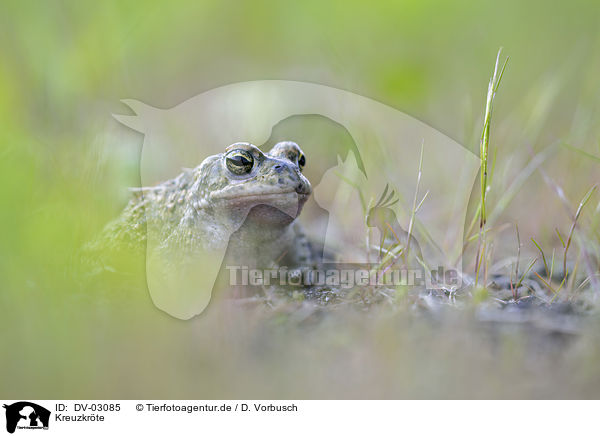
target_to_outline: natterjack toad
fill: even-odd
[[[252,268],[269,268],[281,264],[297,267],[309,265],[312,261],[311,246],[295,221],[312,190],[309,182],[302,173],[306,158],[297,143],[287,141],[278,143],[266,154],[250,143],[236,143],[229,146],[224,153],[208,157],[198,167],[185,171],[175,178],[153,187],[139,189],[120,217],[106,227],[101,240],[110,244],[138,244],[146,242],[146,277],[151,296],[158,307],[176,317],[187,319],[201,312],[208,304],[217,275],[223,266],[236,266]]]

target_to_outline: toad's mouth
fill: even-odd
[[[233,212],[235,210],[245,215],[251,210],[260,207],[257,210],[263,211],[262,216],[269,217],[275,220],[280,220],[278,213],[274,214],[265,212],[271,210],[278,210],[293,219],[298,216],[310,194],[298,193],[294,190],[285,191],[254,193],[246,193],[242,195],[223,192],[213,194],[222,194],[220,195],[211,195],[211,200],[215,200],[215,205],[218,205]]]
[[[272,200],[283,200],[287,198],[291,201],[301,201],[306,199],[311,194],[305,193],[299,193],[295,190],[290,190],[286,191],[265,192],[257,193],[244,193],[246,194],[228,192],[228,191],[213,192],[210,196],[211,200],[222,201],[230,203],[252,203],[259,204],[263,203],[268,204]]]

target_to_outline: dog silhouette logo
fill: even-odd
[[[48,429],[50,416],[51,412],[45,408],[32,402],[22,401],[7,405],[2,405],[6,410],[6,430],[10,433],[14,433],[16,429]]]
[[[222,152],[225,145],[241,142],[260,145],[269,142],[275,127],[295,117],[320,117],[344,128],[352,145],[348,150],[337,149],[338,142],[325,139],[311,148],[317,161],[327,155],[318,165],[320,174],[314,173],[313,213],[318,205],[322,212],[316,244],[323,245],[322,253],[337,253],[336,263],[364,263],[370,260],[365,245],[371,233],[380,232],[380,237],[393,259],[400,252],[403,263],[420,267],[421,253],[432,263],[461,258],[467,208],[480,166],[480,158],[463,146],[430,126],[394,108],[366,97],[343,90],[313,83],[281,80],[260,80],[234,83],[206,91],[167,109],[160,109],[133,99],[122,100],[134,114],[113,114],[116,121],[144,135],[139,168],[141,186],[153,186],[177,176],[185,168],[193,168],[208,157]],[[193,257],[170,248],[169,243],[182,237],[176,233],[164,234],[165,228],[160,221],[146,227],[146,280],[149,293],[156,307],[179,319],[189,319],[203,312],[211,300],[213,290],[227,252],[229,237],[241,224],[246,215],[237,213],[234,225],[214,225],[209,229],[222,232],[220,238],[213,237],[205,250],[196,250]],[[427,199],[412,219],[406,215],[411,209],[408,201],[416,192],[416,177],[421,173],[420,186],[427,190]],[[370,199],[377,197],[387,183],[392,188],[400,203],[393,209],[395,199],[385,197],[376,208],[368,209]],[[295,219],[299,211],[296,207],[290,214],[288,209],[280,210]],[[296,135],[285,135],[277,140],[297,140]],[[414,224],[407,233],[399,223],[410,223]],[[335,153],[339,158],[337,167],[331,158]],[[370,211],[368,223],[364,218]]]

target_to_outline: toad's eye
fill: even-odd
[[[252,155],[248,152],[244,150],[233,150],[226,155],[226,165],[229,170],[233,173],[237,175],[242,175],[250,173],[253,167],[254,159]]]
[[[306,163],[306,159],[304,155],[304,154],[301,153],[298,158],[298,164],[301,170],[305,165]]]

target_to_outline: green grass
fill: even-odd
[[[489,82],[485,108],[484,123],[480,143],[480,157],[481,161],[480,174],[480,203],[478,207],[479,223],[479,236],[476,260],[475,283],[476,287],[479,282],[479,278],[482,264],[483,264],[485,281],[487,281],[486,252],[486,236],[485,227],[487,220],[487,212],[486,201],[488,189],[488,168],[489,154],[490,132],[492,117],[492,110],[495,96],[499,86],[509,58],[507,58],[502,66],[500,71],[498,70],[501,52],[501,48],[498,52],[494,69],[493,75]]]

